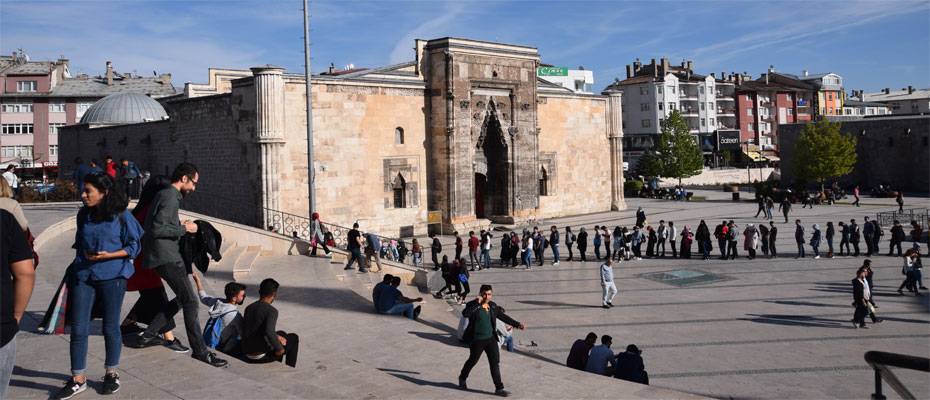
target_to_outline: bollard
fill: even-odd
[[[736,201],[736,202],[740,201],[740,193],[738,192],[733,192],[732,195],[732,201]]]

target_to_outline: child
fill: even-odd
[[[417,239],[413,239],[412,243],[412,247],[411,251],[413,255],[413,261],[415,267],[422,267],[422,256],[423,258],[422,248],[418,242]]]

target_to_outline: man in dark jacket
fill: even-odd
[[[145,222],[143,240],[143,267],[150,269],[154,269],[177,296],[174,300],[165,304],[135,343],[126,343],[132,347],[141,348],[164,344],[157,334],[178,311],[179,306],[183,312],[186,330],[193,358],[217,367],[227,366],[227,361],[216,357],[214,353],[208,351],[202,336],[202,326],[198,318],[199,300],[194,293],[179,250],[179,239],[186,233],[197,233],[198,225],[188,219],[180,224],[178,215],[180,200],[194,191],[200,178],[197,169],[193,164],[181,163],[173,172],[170,186],[157,193],[149,208]]]
[[[884,236],[884,231],[877,219],[873,219],[872,222],[874,235],[873,233],[873,244],[872,242],[873,249],[873,253],[877,255],[880,254],[879,242],[880,242],[882,236]]]
[[[799,218],[796,221],[796,226],[795,237],[798,248],[798,252],[796,258],[804,258],[805,254],[804,243],[805,243],[804,236],[804,229]]]
[[[480,358],[482,352],[486,353],[490,367],[493,381],[495,385],[495,394],[504,397],[510,395],[504,388],[499,369],[500,347],[496,333],[496,325],[498,319],[507,324],[523,330],[525,325],[513,319],[505,314],[504,310],[491,301],[493,293],[491,285],[481,285],[478,297],[465,305],[462,315],[470,321],[462,339],[470,345],[470,355],[463,367],[459,376],[459,389],[467,390],[466,382],[469,374]]]
[[[902,248],[901,243],[906,239],[905,233],[903,227],[898,220],[893,220],[893,226],[891,229],[891,237],[888,256],[892,256],[894,248],[897,247],[897,256],[901,257],[902,253]]]
[[[431,257],[434,264],[434,270],[439,270],[439,265],[438,254],[442,252],[442,245],[437,236],[433,233],[431,233],[430,236],[432,238],[431,247]]]
[[[560,240],[559,233],[556,226],[552,225],[549,240],[549,244],[553,254],[553,261],[552,266],[559,266],[560,254],[559,250],[560,244]]]
[[[594,346],[596,344],[597,336],[594,332],[590,332],[585,339],[577,339],[572,346],[566,362],[567,367],[579,370],[585,370],[587,363],[590,351]]]
[[[778,230],[776,226],[774,225],[774,221],[770,221],[769,246],[772,258],[777,258],[776,242]]]
[[[873,254],[878,252],[878,249],[874,248],[874,244],[875,226],[870,221],[868,216],[865,216],[861,231],[865,241],[867,250],[865,256],[869,258]]]
[[[853,321],[854,328],[861,328],[868,329],[865,323],[865,316],[869,314],[868,303],[871,297],[871,291],[866,278],[867,270],[862,266],[857,272],[857,277],[852,280],[854,303],[855,309]]]
[[[627,346],[626,351],[617,355],[615,365],[615,370],[614,377],[619,379],[649,385],[648,375],[644,367],[644,363],[641,355],[641,351],[634,343]]]
[[[586,262],[586,252],[588,241],[588,235],[583,226],[577,236],[577,246],[579,253],[580,258],[582,262]]]

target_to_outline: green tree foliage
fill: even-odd
[[[663,176],[663,169],[664,167],[661,159],[653,150],[649,150],[640,157],[637,163],[637,169],[638,175],[649,177],[656,177]]]
[[[795,143],[793,165],[796,176],[803,180],[819,182],[823,191],[824,183],[827,179],[839,177],[850,173],[855,165],[857,160],[856,148],[857,140],[854,135],[845,135],[840,132],[841,123],[832,123],[826,120],[820,121],[806,125]]]
[[[661,121],[661,133],[655,148],[655,154],[659,158],[662,172],[659,176],[677,178],[680,185],[681,179],[700,174],[703,169],[703,157],[695,136],[689,133],[689,128],[678,110],[674,110],[666,119]]]

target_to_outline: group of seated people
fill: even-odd
[[[380,314],[397,315],[403,315],[413,320],[417,319],[421,311],[421,306],[412,304],[424,301],[421,297],[415,298],[408,298],[403,295],[398,288],[401,282],[401,278],[390,274],[385,274],[382,281],[374,286],[372,293],[372,300],[376,312]]]
[[[612,337],[608,335],[601,336],[601,345],[595,345],[598,337],[594,332],[589,332],[585,339],[577,339],[571,349],[566,362],[568,367],[589,372],[643,384],[649,385],[648,374],[645,368],[640,349],[634,344],[629,344],[624,352],[615,355],[611,348],[612,342]]]

